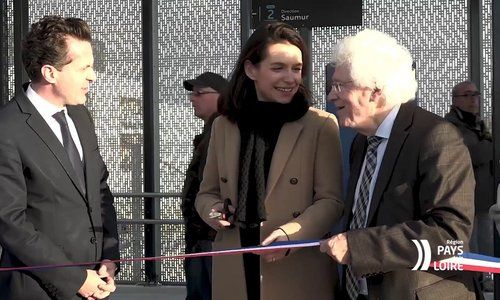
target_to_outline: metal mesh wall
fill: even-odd
[[[482,32],[481,41],[482,47],[481,51],[482,65],[482,94],[483,92],[482,101],[482,114],[489,129],[493,128],[492,127],[492,88],[493,82],[492,63],[492,11],[491,13],[492,0],[481,0],[481,22]]]
[[[37,21],[45,15],[55,14],[64,16],[79,17],[87,21],[91,27],[94,41],[94,55],[97,80],[91,85],[87,105],[93,116],[101,152],[110,172],[109,183],[112,192],[141,192],[143,184],[143,157],[142,153],[143,135],[142,82],[141,1],[123,0],[83,1],[79,0],[38,0],[30,2],[30,23]],[[143,230],[137,226],[120,226],[122,257],[135,257],[144,256]],[[128,212],[137,211],[142,212],[142,197],[138,202],[126,199],[117,199],[117,207],[119,218],[132,218]],[[144,274],[138,274],[138,268],[134,267],[128,268],[125,264],[117,279],[125,281],[144,281]]]
[[[120,253],[122,258],[144,257],[144,243],[144,225],[140,224],[128,224],[122,223],[118,225],[118,231],[120,239]],[[143,207],[144,199],[141,197],[120,197],[115,199],[115,206],[118,219],[144,219],[144,211]],[[134,262],[121,263],[121,269],[117,279],[123,282],[137,283],[145,281],[144,266],[144,261],[134,261]]]
[[[143,184],[143,137],[141,19],[141,2],[129,0],[31,0],[30,5],[30,21],[34,22],[44,15],[53,14],[81,17],[89,22],[93,30],[95,63],[97,78],[89,94],[88,106],[94,118],[101,150],[110,172],[109,184],[114,192],[141,192]],[[174,1],[159,1],[159,28],[160,134],[161,192],[180,192],[192,149],[192,138],[202,130],[202,121],[195,117],[182,84],[183,80],[192,78],[205,71],[213,71],[228,77],[240,51],[240,0],[178,0]],[[368,27],[384,31],[394,36],[408,48],[416,60],[420,106],[444,116],[449,107],[451,86],[468,77],[467,22],[467,0],[439,2],[429,0],[409,1],[365,0],[363,4],[363,26],[353,27],[313,28],[313,103],[320,108],[324,108],[324,66],[330,59],[332,47],[340,38]],[[488,120],[491,115],[491,0],[482,0],[483,88],[484,96],[483,111]],[[144,256],[144,225],[120,224],[119,228],[122,256],[127,258]],[[183,229],[181,225],[161,225],[162,255],[176,254],[184,252]],[[116,198],[118,219],[143,218],[143,197]],[[161,265],[163,282],[183,282],[182,261],[163,261]],[[124,263],[118,279],[127,282],[144,282],[143,263]],[[14,86],[12,25],[13,21],[12,4],[14,0],[7,0],[8,15],[9,71],[9,94],[13,95]],[[180,220],[180,198],[161,198],[161,218],[168,220]]]
[[[184,253],[185,246],[184,239],[184,228],[181,222],[176,224],[167,224],[161,225],[161,255],[175,255]],[[183,267],[183,261],[176,259],[174,260],[163,260],[161,263],[161,275],[160,279],[162,282],[175,283],[182,283],[185,281]],[[165,220],[176,221],[181,220],[182,216],[180,212],[180,206],[181,200],[178,196],[177,198],[162,198],[160,203],[161,209],[161,219]]]
[[[0,105],[6,102],[9,95],[8,88],[9,76],[8,72],[9,64],[8,60],[9,58],[9,53],[13,52],[9,48],[8,38],[9,32],[9,28],[10,23],[7,14],[12,11],[8,9],[7,5],[7,1],[0,1],[0,52],[5,55],[0,56]]]
[[[160,186],[162,192],[181,192],[185,172],[192,154],[192,138],[202,130],[203,122],[195,117],[186,91],[182,85],[183,80],[191,79],[206,71],[212,71],[227,77],[239,53],[240,46],[239,1],[203,0],[192,1],[185,0],[181,1],[159,1],[159,63],[160,85],[160,143],[161,179]],[[162,255],[176,254],[184,251],[183,225],[164,225],[161,230],[162,246]],[[162,272],[161,281],[178,282],[184,281],[181,261],[163,261],[161,267]],[[162,217],[167,219],[182,218],[180,211],[180,199],[161,201]]]
[[[13,33],[14,31],[13,26],[14,22],[13,11],[13,0],[6,0],[7,17],[6,32],[5,40],[1,42],[7,41],[7,59],[8,63],[7,70],[9,80],[7,87],[8,91],[9,99],[13,97],[15,88],[14,75],[14,37]]]
[[[324,94],[324,74],[325,62],[330,61],[332,47],[337,41],[347,35],[351,35],[365,28],[370,28],[382,31],[392,36],[409,49],[416,63],[419,88],[418,95],[420,106],[442,116],[448,111],[451,100],[451,89],[455,83],[468,76],[468,65],[467,32],[468,28],[467,1],[451,1],[443,3],[430,0],[416,1],[384,1],[368,0],[363,2],[363,25],[354,27],[341,27],[319,28],[313,30],[313,51],[314,95],[320,95],[319,99],[323,100]],[[320,107],[324,107],[323,101],[318,101]]]

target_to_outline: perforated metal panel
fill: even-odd
[[[7,42],[7,55],[8,67],[7,65],[8,78],[10,78],[7,85],[8,97],[9,99],[13,97],[15,88],[14,73],[14,30],[13,26],[14,22],[13,11],[13,0],[6,0],[7,18],[6,30],[3,34],[6,36],[3,36],[2,43]]]
[[[120,253],[123,258],[136,258],[145,256],[144,233],[144,225],[130,224],[118,224],[118,231],[120,239]],[[118,219],[144,219],[144,214],[143,203],[144,201],[142,197],[121,197],[119,198],[115,198],[115,206]],[[120,267],[121,269],[117,279],[123,282],[123,281],[133,283],[145,281],[144,265],[144,261],[134,261],[132,262],[123,262]]]
[[[141,1],[125,0],[101,0],[97,1],[69,0],[31,0],[30,5],[30,22],[36,21],[43,15],[53,14],[80,17],[89,22],[93,30],[95,63],[97,81],[92,85],[87,104],[94,118],[101,151],[110,171],[109,183],[113,192],[141,192],[143,184],[143,142]],[[180,192],[192,149],[192,138],[202,130],[202,121],[195,117],[182,84],[183,80],[192,78],[205,71],[213,71],[228,77],[240,51],[240,0],[178,0],[174,1],[159,1],[159,36],[160,146],[161,192]],[[324,66],[330,60],[332,47],[339,39],[368,27],[378,29],[394,36],[410,50],[416,62],[419,87],[419,105],[442,116],[449,110],[451,86],[468,77],[467,1],[399,1],[363,0],[363,26],[314,28],[312,37],[313,71],[313,104],[324,109]],[[482,0],[482,14],[483,113],[488,121],[491,115],[491,0]],[[144,225],[120,225],[121,255],[126,258],[144,256]],[[161,225],[161,255],[178,254],[184,252],[183,229],[181,225]],[[143,198],[116,198],[118,218],[143,218]],[[13,49],[13,0],[7,0],[8,23],[9,95],[14,94]],[[183,283],[182,261],[162,261],[161,281]],[[123,264],[119,280],[130,282],[144,281],[143,262]],[[161,198],[161,218],[168,220],[180,220],[180,198]]]
[[[313,30],[313,45],[314,61],[313,65],[314,79],[314,95],[320,95],[318,107],[323,107],[323,97],[325,88],[323,83],[325,62],[330,60],[333,46],[338,40],[348,35],[352,35],[365,28],[370,28],[382,31],[394,37],[410,51],[416,63],[417,69],[417,80],[419,85],[418,96],[420,106],[440,115],[444,115],[449,110],[451,90],[454,84],[468,76],[467,1],[448,1],[445,6],[442,2],[429,0],[419,1],[379,1],[369,0],[363,2],[363,25],[354,27],[342,27],[320,28]]]
[[[206,71],[218,73],[227,78],[240,52],[239,1],[219,1],[210,0],[187,1],[159,1],[159,63],[160,85],[160,144],[161,178],[160,187],[163,192],[180,192],[188,164],[192,154],[192,138],[202,130],[203,122],[195,116],[185,89],[181,86],[184,80],[191,79]],[[183,225],[164,225],[161,232],[162,240],[162,255],[184,253]],[[168,282],[184,282],[182,261],[172,261],[168,260],[161,263],[161,280]],[[182,218],[180,211],[180,198],[161,201],[162,217],[167,219]]]
[[[482,34],[481,38],[482,46],[481,52],[482,64],[482,116],[491,132],[492,124],[492,89],[493,81],[492,64],[493,66],[492,57],[492,11],[491,13],[492,0],[481,0],[481,18]]]

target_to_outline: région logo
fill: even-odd
[[[418,240],[412,239],[412,241],[415,245],[417,249],[418,253],[418,258],[416,263],[412,270],[418,270],[427,271],[431,265],[431,248],[429,243],[427,239]],[[438,256],[460,256],[464,253],[463,250],[463,241],[453,240],[447,240],[445,245],[439,245],[435,248]],[[432,269],[438,271],[463,270],[463,265],[460,263],[443,260],[444,261],[436,261],[432,263]]]

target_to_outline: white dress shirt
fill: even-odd
[[[390,112],[379,126],[376,131],[375,136],[384,138],[379,145],[377,149],[377,157],[376,166],[372,178],[370,185],[369,192],[369,197],[366,210],[366,214],[364,226],[366,227],[366,223],[368,218],[370,206],[374,189],[376,183],[382,160],[384,156],[387,145],[392,129],[395,119],[400,109],[400,105],[396,105]],[[360,294],[368,295],[368,291],[366,278],[362,278],[359,280]],[[360,176],[357,183],[355,193],[355,204],[353,205],[352,212],[354,213],[355,209],[358,204],[359,192],[361,181],[361,176]],[[360,174],[364,173],[366,162],[366,155],[361,169]]]
[[[53,116],[56,113],[64,109],[64,114],[66,118],[71,136],[78,150],[81,159],[83,162],[83,151],[79,137],[75,126],[72,120],[67,113],[67,108],[65,107],[62,108],[55,105],[46,100],[35,92],[29,84],[26,94],[31,103],[32,103],[56,136],[62,145],[64,146],[63,141],[60,125]]]

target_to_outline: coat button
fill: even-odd
[[[301,215],[301,212],[297,211],[295,211],[295,213],[294,211],[292,215],[294,217],[292,218],[296,218]]]
[[[91,214],[93,210],[91,206],[89,206],[88,209],[88,210]]]
[[[227,183],[227,179],[225,177],[221,177],[220,179],[223,183]]]
[[[292,185],[296,185],[298,183],[298,179],[294,177],[295,178],[290,178],[290,182]]]
[[[95,237],[91,237],[90,242],[90,243],[95,244],[96,244],[96,238]]]

